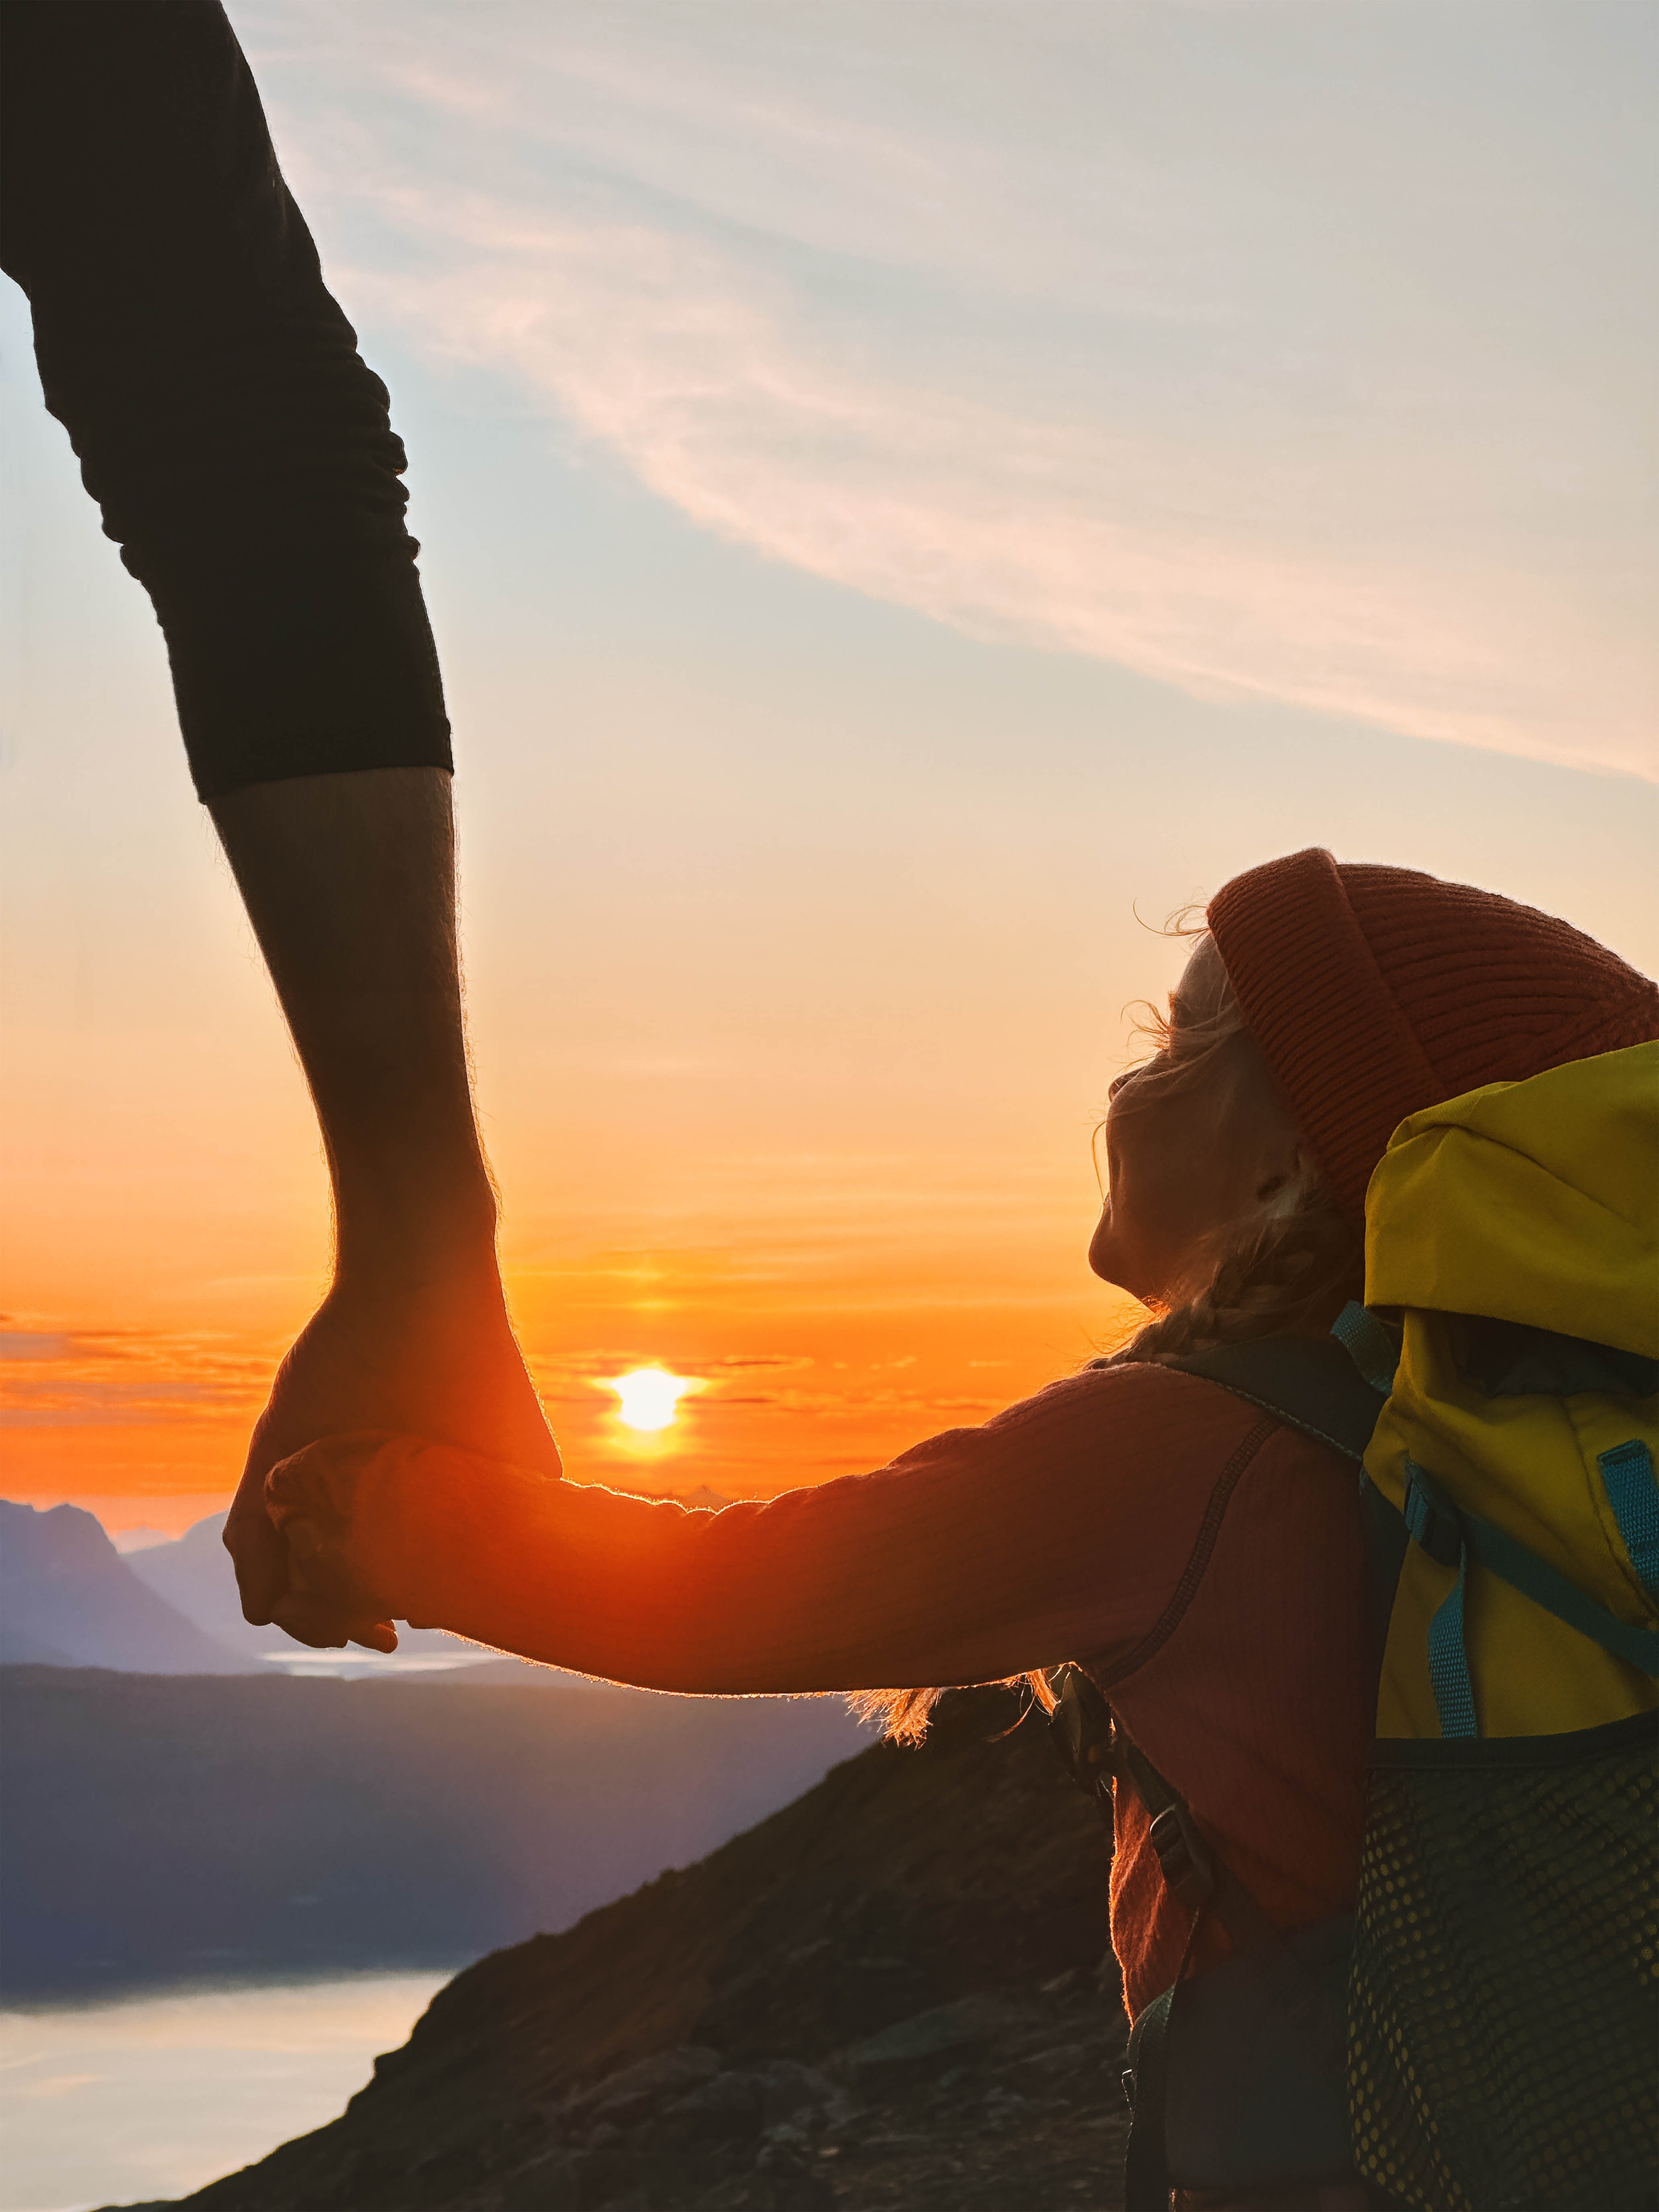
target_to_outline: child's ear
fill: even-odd
[[[1267,1205],[1301,1182],[1306,1165],[1301,1145],[1293,1141],[1286,1153],[1257,1186],[1255,1197],[1259,1204]]]

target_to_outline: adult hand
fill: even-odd
[[[319,1648],[355,1642],[384,1652],[396,1648],[392,1626],[294,1589],[285,1542],[266,1512],[265,1478],[276,1463],[324,1437],[364,1431],[417,1435],[557,1478],[558,1453],[511,1329],[492,1253],[456,1255],[441,1267],[412,1260],[373,1283],[356,1279],[337,1284],[286,1356],[250,1443],[244,1474],[224,1533],[248,1620],[272,1622],[299,1642]]]

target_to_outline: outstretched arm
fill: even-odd
[[[649,1687],[702,1692],[809,1692],[981,1681],[1053,1663],[1069,1656],[1132,1651],[1167,1613],[1216,1506],[1275,1429],[1273,1422],[1214,1384],[1153,1365],[1127,1366],[1070,1376],[982,1425],[936,1436],[882,1470],[711,1512],[478,1463],[417,1436],[331,1437],[275,1468],[266,1496],[288,1541],[297,1590],[338,1612],[386,1612],[567,1668]]]
[[[273,979],[317,1108],[334,1194],[336,1276],[324,1303],[285,1359],[255,1435],[226,1533],[249,1618],[266,1620],[282,1605],[282,1626],[305,1642],[338,1643],[348,1635],[390,1648],[390,1629],[317,1603],[282,1604],[288,1589],[283,1546],[264,1510],[264,1477],[276,1462],[332,1431],[381,1427],[436,1437],[489,1459],[558,1474],[558,1458],[507,1319],[495,1252],[495,1202],[476,1128],[464,1034],[456,929],[450,778],[437,768],[403,768],[304,778],[252,787],[214,800],[211,810]]]

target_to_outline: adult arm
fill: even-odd
[[[334,1196],[337,1266],[329,1294],[284,1361],[254,1437],[226,1534],[250,1619],[273,1618],[302,1642],[337,1644],[348,1636],[389,1648],[391,1630],[361,1613],[292,1601],[282,1543],[264,1513],[264,1480],[270,1467],[313,1438],[369,1425],[414,1431],[465,1448],[482,1462],[511,1462],[556,1475],[558,1457],[507,1322],[495,1251],[495,1203],[477,1131],[465,1051],[456,934],[449,777],[436,769],[412,767],[292,780],[252,787],[215,799],[211,809],[270,969],[318,1110]]]
[[[4,0],[0,262],[30,296],[45,400],[64,426],[125,566],[149,589],[167,643],[183,736],[198,793],[210,804],[272,974],[318,1108],[335,1192],[336,1282],[279,1373],[228,1529],[250,1619],[267,1620],[286,1591],[282,1548],[264,1515],[262,1479],[273,1461],[334,1427],[412,1426],[492,1457],[556,1468],[552,1445],[507,1322],[493,1250],[494,1200],[472,1121],[456,957],[448,723],[404,510],[403,446],[391,429],[386,388],[358,357],[353,330],[324,285],[313,240],[280,173],[252,79],[217,0]],[[302,1608],[289,1613],[295,1632],[323,1643],[389,1631]]]

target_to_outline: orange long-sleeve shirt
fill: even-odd
[[[1356,1486],[1346,1462],[1206,1381],[1146,1364],[1085,1370],[976,1427],[938,1435],[877,1472],[711,1512],[520,1474],[416,1438],[345,1440],[311,1447],[274,1473],[270,1495],[279,1520],[310,1519],[337,1566],[390,1613],[605,1678],[675,1691],[750,1694],[981,1681],[1073,1658],[1088,1664],[1151,1759],[1188,1797],[1204,1830],[1274,1921],[1291,1929],[1351,1908],[1357,1876],[1365,1741],[1361,1542]],[[1187,1936],[1184,1915],[1164,1891],[1139,1805],[1121,1805],[1113,1877],[1112,1924],[1132,2013],[1175,1977]]]

